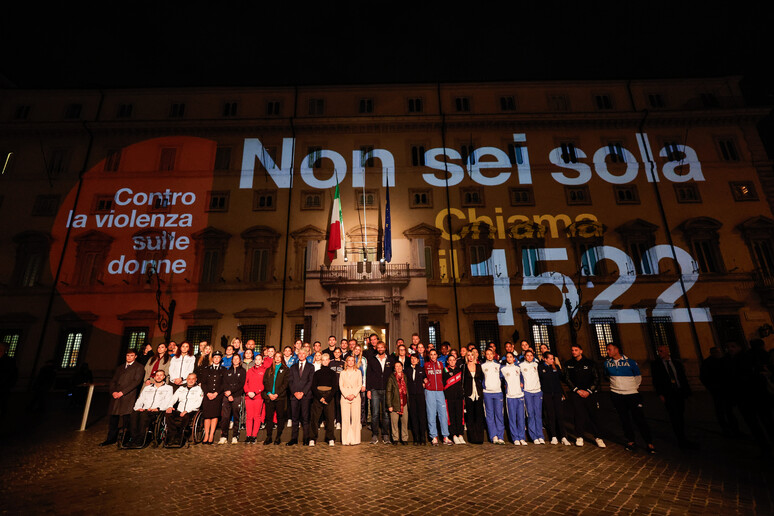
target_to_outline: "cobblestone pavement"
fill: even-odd
[[[611,438],[608,448],[551,446],[476,445],[427,447],[377,445],[296,447],[251,445],[196,446],[177,450],[170,449],[118,450],[114,447],[97,448],[107,429],[104,417],[84,432],[77,432],[78,413],[65,411],[12,432],[5,424],[0,451],[0,511],[4,514],[58,513],[67,514],[248,514],[277,513],[298,514],[530,514],[772,514],[774,477],[770,462],[760,458],[750,442],[722,440],[708,421],[694,418],[690,429],[701,441],[703,451],[684,453],[672,447],[666,422],[658,412],[649,415],[657,437],[658,454],[628,453]]]

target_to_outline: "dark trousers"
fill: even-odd
[[[472,401],[469,397],[464,400],[465,414],[465,422],[467,429],[467,442],[474,444],[482,444],[484,440],[485,421],[484,410],[483,396],[480,396],[476,401]]]
[[[232,417],[234,422],[233,431],[233,437],[239,439],[240,429],[240,417],[243,398],[242,396],[234,396],[233,401],[229,401],[228,397],[224,396],[222,404],[220,423],[221,433],[221,437],[224,437],[228,438],[229,434],[230,421]]]
[[[382,439],[389,439],[390,433],[390,426],[389,413],[386,406],[386,390],[371,390],[371,427],[373,436],[379,436],[379,423],[381,419]]]
[[[561,439],[566,437],[564,429],[564,416],[562,402],[562,394],[558,393],[547,393],[543,392],[543,400],[544,422],[549,438],[554,438]]]
[[[187,412],[182,418],[179,411],[174,411],[165,415],[167,432],[166,435],[166,442],[170,444],[180,444],[183,433],[190,423],[191,418],[197,413],[195,412]]]
[[[361,427],[367,427],[367,420],[368,410],[369,404],[365,392],[360,392],[361,404]]]
[[[463,436],[463,399],[457,399],[447,398],[446,403],[448,415],[449,429],[450,436]]]
[[[291,406],[291,418],[292,422],[291,431],[291,440],[298,440],[299,428],[299,424],[303,429],[303,438],[306,443],[311,438],[310,423],[310,414],[311,396],[303,396],[299,401],[295,396],[291,396],[290,402]]]
[[[583,438],[587,432],[596,438],[600,437],[597,421],[598,404],[596,394],[590,394],[587,398],[583,398],[575,392],[568,394],[573,410],[575,431],[576,437]]]
[[[114,442],[117,440],[117,436],[119,428],[119,421],[121,424],[121,426],[128,429],[130,421],[130,417],[127,413],[126,415],[110,415],[108,422],[108,432],[107,436],[106,441],[110,442]]]
[[[325,442],[334,440],[335,418],[335,405],[332,399],[327,404],[323,404],[319,399],[313,399],[311,411],[311,419],[312,423],[311,428],[311,437],[316,440],[319,433],[318,422],[322,416],[324,417],[325,429]]]
[[[409,421],[413,439],[413,441],[421,443],[426,442],[427,424],[426,406],[424,394],[409,394],[408,398],[409,406]]]
[[[675,392],[664,396],[664,402],[666,410],[667,410],[673,431],[677,439],[680,444],[685,443],[686,439],[685,432],[685,397],[679,392]]]
[[[150,412],[147,410],[142,411],[133,411],[130,415],[129,435],[132,440],[136,442],[142,441],[150,425],[151,417],[157,415],[159,412]]]
[[[724,434],[729,435],[736,435],[739,433],[739,429],[737,420],[733,410],[733,404],[730,398],[726,393],[718,392],[710,392],[713,400],[713,404],[717,420]]]
[[[652,436],[644,414],[642,396],[639,394],[630,394],[624,395],[615,393],[611,393],[611,399],[620,419],[627,442],[633,443],[635,440],[635,425],[647,444],[652,444]]]
[[[287,422],[286,406],[287,400],[280,398],[273,400],[265,400],[265,422],[267,434],[266,440],[271,440],[275,426],[274,419],[275,413],[277,420],[277,433],[275,442],[280,442],[282,434]]]

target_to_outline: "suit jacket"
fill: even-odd
[[[144,368],[142,364],[135,360],[128,368],[124,362],[117,367],[109,385],[109,391],[111,398],[108,411],[109,415],[126,415],[132,413],[140,387],[144,379]],[[116,399],[112,398],[112,392],[123,392],[123,397]]]
[[[289,382],[289,390],[291,394],[298,392],[303,392],[305,397],[311,396],[311,389],[313,381],[314,372],[314,365],[306,363],[303,370],[303,374],[300,373],[299,363],[295,363],[290,369]]]
[[[386,390],[387,381],[393,372],[393,358],[385,354],[385,362],[383,370],[378,357],[374,356],[368,359],[366,377],[366,386],[367,390]]]
[[[671,361],[675,370],[677,380],[680,386],[679,389],[673,384],[665,362],[659,358],[651,362],[651,371],[653,384],[656,391],[660,396],[668,396],[676,394],[687,396],[691,393],[691,391],[683,364],[679,361],[672,358]]]

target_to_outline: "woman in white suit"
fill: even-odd
[[[341,396],[341,406],[342,422],[341,437],[343,445],[356,445],[361,443],[361,402],[360,393],[362,385],[362,374],[355,364],[355,356],[349,355],[346,360],[345,365],[345,369],[340,374],[339,381],[339,385]]]

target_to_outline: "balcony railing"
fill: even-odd
[[[377,262],[370,264],[370,272],[366,263],[342,265],[335,265],[328,268],[324,266],[320,266],[320,282],[324,284],[330,284],[340,282],[359,282],[363,281],[378,282],[390,282],[405,283],[409,281],[410,277],[410,271],[409,264],[383,264],[383,270],[381,269],[382,265]]]
[[[761,288],[770,289],[774,288],[774,275],[766,271],[757,270],[754,273],[755,288]]]

